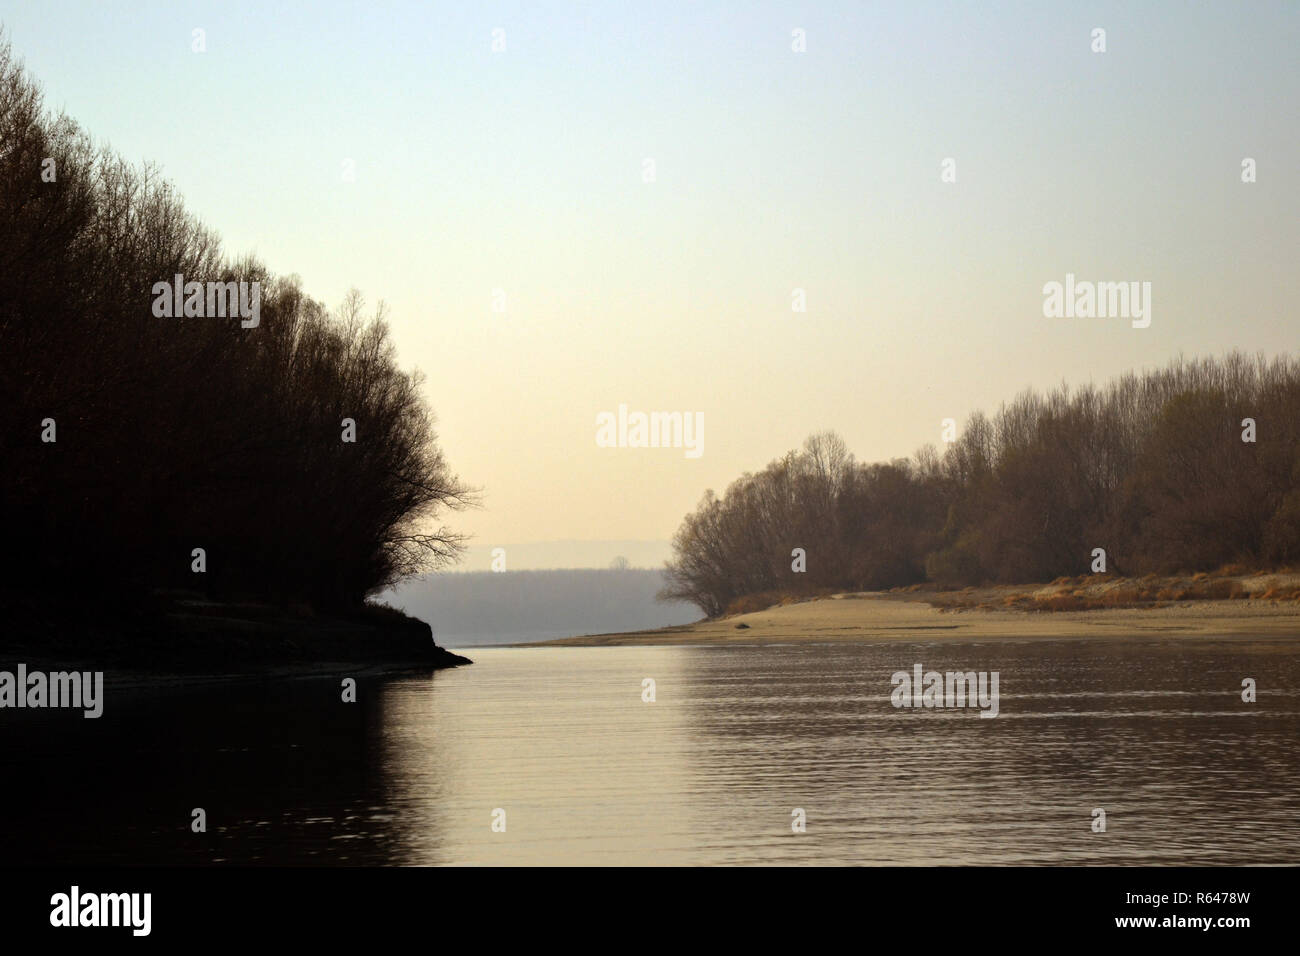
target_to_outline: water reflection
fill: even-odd
[[[5,711],[0,726],[0,762],[6,782],[0,800],[7,826],[0,832],[0,857],[11,863],[220,863],[409,862],[408,843],[392,828],[381,767],[381,744],[388,724],[382,683],[361,681],[357,704],[343,704],[338,678],[163,687],[107,688],[104,716],[93,721],[65,711]],[[204,811],[207,832],[193,832],[194,809]]]
[[[0,714],[0,803],[10,824],[0,834],[0,854],[9,862],[506,864],[833,863],[896,864],[1032,863],[1151,864],[1292,863],[1300,846],[1300,764],[1294,747],[1300,725],[1300,670],[1294,641],[1181,640],[862,643],[776,646],[475,649],[473,667],[361,682],[357,704],[342,703],[337,678],[146,690],[109,689],[104,718],[15,710]],[[917,664],[933,670],[1000,671],[1000,715],[980,720],[978,711],[902,710],[889,706],[890,674]],[[1259,703],[1240,701],[1242,677],[1259,680]],[[208,833],[190,832],[191,810],[206,810]],[[1106,809],[1107,833],[1091,832],[1093,808]],[[807,832],[791,832],[791,811],[806,812]],[[492,813],[505,810],[506,832],[492,832]],[[642,701],[644,679],[655,680],[656,701]]]

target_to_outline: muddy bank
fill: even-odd
[[[454,667],[472,662],[437,645],[429,624],[386,607],[368,606],[320,614],[308,608],[255,603],[214,602],[188,596],[156,596],[138,601],[84,601],[62,605],[46,597],[8,595],[2,600],[7,620],[5,637],[0,642],[0,663],[122,670],[135,674],[175,677],[294,676],[346,671]]]

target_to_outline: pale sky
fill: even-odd
[[[474,3],[2,2],[0,23],[56,107],[132,160],[154,160],[233,255],[253,251],[276,273],[298,273],[310,295],[336,306],[350,286],[387,303],[403,365],[422,368],[451,468],[484,491],[484,508],[451,519],[479,548],[559,540],[666,541],[707,488],[718,490],[824,429],[837,429],[861,461],[903,456],[940,437],[940,420],[995,407],[1025,387],[1096,381],[1176,356],[1295,349],[1300,237],[1300,5],[1293,3]],[[1070,273],[1082,280],[1152,282],[1152,326],[1134,330],[1125,319],[1045,319],[1042,287]],[[619,408],[703,414],[703,451],[596,447],[596,415]],[[1241,182],[1243,158],[1256,160],[1257,183]],[[792,312],[793,289],[806,290],[807,312]],[[941,182],[941,162],[955,160],[956,182]],[[1095,27],[1106,29],[1106,52],[1092,52]],[[206,53],[192,52],[193,29],[205,30]],[[806,31],[806,53],[792,51],[793,30]],[[492,312],[494,289],[505,291],[506,312]],[[504,31],[505,51],[493,52],[493,30]]]

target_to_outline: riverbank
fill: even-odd
[[[134,680],[321,676],[334,673],[373,674],[408,668],[447,668],[472,662],[437,645],[429,624],[388,607],[369,605],[354,610],[319,613],[306,606],[289,607],[255,602],[215,602],[193,595],[156,595],[144,601],[118,603],[95,601],[59,604],[43,597],[5,595],[6,635],[0,645],[0,665],[26,663],[29,667],[109,670]]]
[[[921,588],[883,592],[845,593],[687,625],[640,632],[583,636],[543,642],[547,645],[697,644],[961,639],[966,638],[1127,638],[1135,636],[1300,636],[1300,602],[1294,598],[1295,575],[1274,574],[1212,579],[1179,578],[1134,580],[1110,578],[1087,581],[1061,581],[1039,586],[1004,586],[947,591]],[[1204,581],[1204,593],[1223,593],[1221,598],[1177,599],[1179,594],[1195,594]],[[1142,600],[1151,591],[1154,600]]]

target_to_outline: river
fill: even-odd
[[[0,713],[5,820],[0,852],[6,862],[94,863],[483,864],[1295,864],[1300,851],[1300,641],[1180,639],[951,641],[722,646],[474,648],[472,667],[362,679],[355,704],[343,702],[339,677],[106,689],[102,718],[57,711]],[[996,719],[981,719],[979,709],[894,708],[892,673],[929,669],[999,672],[1000,701]],[[1258,701],[1242,701],[1242,679],[1258,681]],[[205,832],[194,832],[195,810],[202,810]]]

